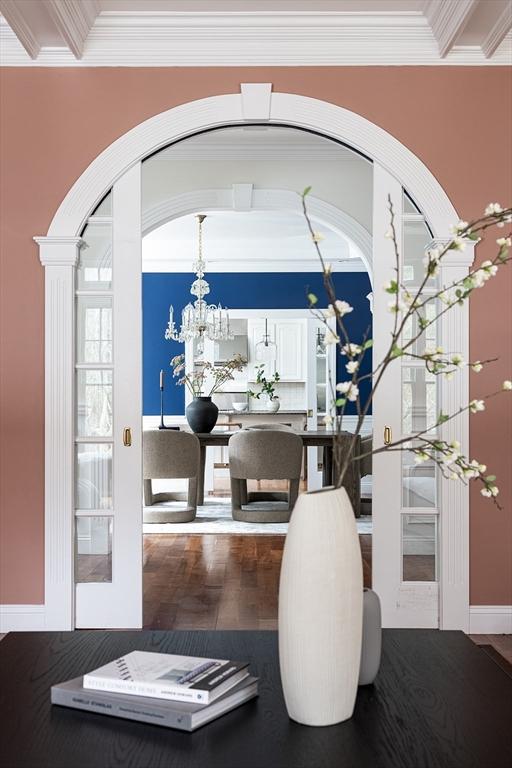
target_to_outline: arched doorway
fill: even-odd
[[[46,398],[45,607],[47,628],[68,629],[74,625],[74,603],[73,540],[75,420],[74,413],[74,300],[75,272],[82,229],[90,213],[113,184],[125,213],[113,228],[129,249],[136,250],[141,231],[140,202],[137,198],[141,160],[169,143],[204,130],[249,122],[283,125],[309,130],[344,143],[371,158],[378,173],[380,201],[373,224],[385,232],[385,201],[390,184],[401,197],[403,187],[409,192],[427,219],[435,239],[448,239],[450,226],[458,217],[442,188],[421,161],[397,140],[364,118],[334,105],[298,95],[272,93],[270,84],[253,84],[241,86],[241,93],[219,96],[188,103],[151,118],[116,141],[95,160],[76,182],[57,211],[46,237],[38,237],[42,263],[46,269]],[[439,509],[446,508],[449,499],[450,516],[441,520],[439,609],[441,627],[467,629],[469,614],[468,585],[468,505],[467,488],[440,481]],[[468,324],[459,316],[457,325],[447,320],[441,330],[445,344],[464,353],[468,345]],[[445,410],[453,403],[463,401],[467,395],[468,379],[461,375],[459,382],[440,394]],[[473,257],[466,251],[464,255],[457,254],[446,266],[445,279],[454,279],[465,273]],[[462,450],[468,442],[467,416],[449,425],[462,439]],[[413,609],[417,596],[414,590],[406,589],[400,594],[406,608],[409,599]],[[374,534],[377,549],[379,535],[388,536],[384,516],[381,527],[376,524]],[[134,296],[133,286],[126,285],[127,295]]]

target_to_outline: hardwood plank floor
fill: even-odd
[[[281,560],[285,537],[276,535],[222,535],[148,534],[144,537],[144,627],[158,629],[277,629],[277,600]],[[360,536],[365,586],[371,586],[371,535]]]

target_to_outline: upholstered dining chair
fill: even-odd
[[[288,522],[298,495],[301,471],[303,446],[300,436],[286,429],[252,429],[243,429],[229,439],[229,463],[232,498],[232,516],[235,521],[265,523]],[[258,480],[289,480],[289,492],[269,492],[259,491],[247,493],[247,479]],[[275,502],[272,506],[265,503]],[[265,502],[262,506],[259,502]]]
[[[198,438],[192,433],[170,430],[148,430],[143,432],[143,468],[145,508],[143,516],[144,522],[167,523],[182,523],[194,520],[197,509],[197,490],[200,461],[200,444]],[[188,494],[166,492],[154,494],[152,488],[152,479],[178,479],[188,479]],[[148,508],[162,502],[183,500],[186,497],[186,507],[176,509],[164,508],[152,510]]]

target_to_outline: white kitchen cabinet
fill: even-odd
[[[306,320],[298,319],[291,319],[289,320],[280,320],[275,322],[275,338],[277,347],[276,362],[276,369],[279,374],[282,381],[303,381],[306,377]]]
[[[277,371],[281,381],[288,382],[304,381],[306,377],[306,319],[284,319],[280,320],[267,320],[267,332],[270,340],[276,344],[276,360],[265,362],[265,374],[267,378]],[[265,332],[265,319],[248,320],[249,352],[249,379],[253,381],[256,377],[256,366],[260,364],[257,358],[257,344],[263,340]]]

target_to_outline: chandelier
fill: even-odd
[[[198,221],[198,259],[192,266],[196,276],[191,286],[190,293],[197,298],[183,309],[181,319],[181,328],[178,330],[174,321],[174,310],[172,304],[169,308],[169,319],[164,338],[182,343],[197,339],[196,353],[200,356],[204,353],[204,338],[214,341],[233,339],[234,335],[230,328],[228,310],[219,305],[209,304],[204,298],[210,291],[210,286],[204,278],[206,264],[202,255],[202,226],[206,216],[201,214],[196,217]]]

